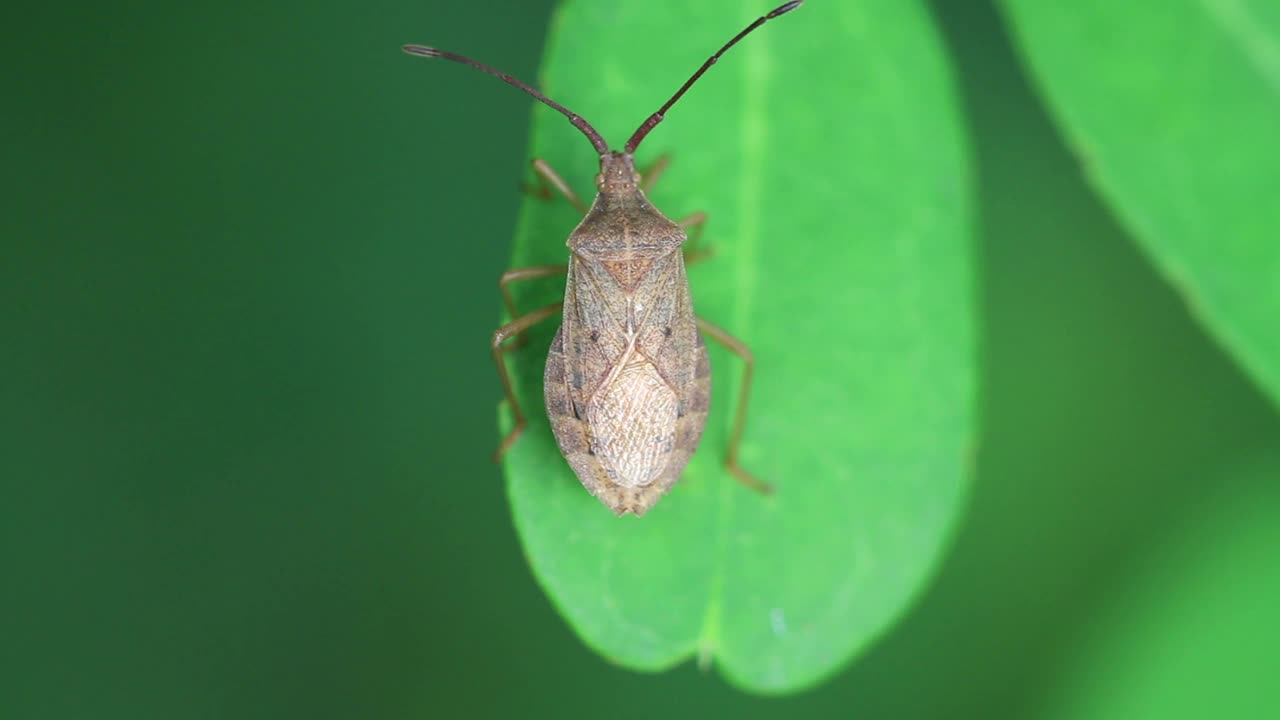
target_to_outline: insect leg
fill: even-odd
[[[664,173],[670,162],[670,156],[667,154],[663,154],[656,159],[651,165],[640,171],[642,179],[640,183],[640,189],[648,193],[659,178]]]
[[[509,318],[514,319],[518,317],[515,303],[508,286],[513,283],[528,280],[564,274],[567,270],[567,264],[533,266],[510,269],[504,272],[499,281],[499,286]],[[523,346],[528,341],[525,333],[521,332],[515,344],[508,348],[513,350]]]
[[[580,212],[585,215],[587,211],[587,206],[565,180],[541,158],[534,158],[531,163],[538,180],[536,187],[525,184],[524,191],[543,199],[551,199],[550,187],[554,187],[564,197]]]
[[[502,345],[509,338],[524,331],[530,327],[553,316],[562,309],[563,303],[558,302],[526,314],[509,322],[496,330],[492,340],[492,351],[503,386],[505,397],[511,408],[515,422],[513,427],[494,453],[494,462],[498,461],[516,440],[524,429],[525,419],[513,391],[508,371],[503,356],[510,349]]]
[[[700,262],[709,258],[713,253],[711,249],[700,247],[702,236],[708,217],[704,211],[696,211],[679,220],[675,223],[682,228],[691,229],[684,253],[686,265]]]
[[[738,454],[745,423],[754,367],[754,357],[747,346],[724,330],[699,317],[695,319],[700,330],[743,360],[745,365],[739,397],[725,461],[725,466],[734,477],[745,486],[764,494],[769,494],[773,492],[772,486],[743,469],[738,462]]]

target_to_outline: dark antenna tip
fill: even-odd
[[[766,15],[766,19],[771,19],[777,17],[797,8],[803,4],[803,0],[793,0],[777,8]]]
[[[770,20],[796,9],[803,4],[803,0],[791,0],[758,18],[735,36],[707,60],[680,88],[666,103],[642,123],[625,145],[625,152],[632,155],[638,146],[651,130],[664,119],[666,113],[683,95],[722,55],[743,38]]]
[[[425,57],[439,57],[442,53],[437,49],[425,46],[409,44],[402,46],[402,50],[406,53]]]

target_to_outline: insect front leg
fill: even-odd
[[[563,303],[557,302],[521,316],[495,330],[492,341],[492,351],[503,386],[505,397],[511,407],[515,422],[512,429],[500,444],[494,454],[494,462],[498,461],[517,439],[525,427],[525,419],[513,390],[509,374],[503,357],[506,352],[515,348],[503,347],[508,338],[522,333],[530,327],[551,317],[561,311]]]
[[[561,176],[547,163],[540,158],[534,158],[531,163],[538,180],[537,186],[533,187],[526,184],[523,189],[530,194],[549,201],[551,197],[550,187],[553,187],[564,197],[581,213],[585,215],[587,211],[587,207],[583,201]]]
[[[738,453],[744,429],[754,369],[754,356],[745,344],[724,330],[699,317],[695,319],[701,332],[715,340],[728,350],[741,358],[745,365],[739,397],[725,461],[725,466],[734,477],[745,486],[764,494],[771,494],[773,490],[772,486],[743,469],[738,463]]]
[[[699,247],[702,234],[708,217],[704,211],[696,211],[676,221],[679,227],[690,230],[688,243],[684,253],[686,265],[704,261],[712,255],[711,250]],[[640,189],[648,193],[667,169],[670,163],[670,154],[662,154],[651,165],[640,171],[642,179],[639,184]]]
[[[676,221],[676,224],[682,228],[690,230],[689,237],[684,250],[684,257],[686,265],[697,263],[706,260],[713,254],[711,249],[700,247],[703,233],[708,217],[704,211],[696,211]]]
[[[641,176],[640,189],[646,193],[650,191],[653,186],[665,171],[670,163],[670,154],[661,155],[649,166],[640,171]]]
[[[563,264],[532,266],[510,269],[504,272],[499,281],[499,286],[509,318],[514,319],[519,316],[509,286],[516,282],[560,275],[567,272],[567,265]],[[527,343],[527,335],[521,331],[515,343],[507,349],[512,350],[522,347]]]

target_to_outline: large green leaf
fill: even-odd
[[[554,321],[539,329],[512,365],[531,424],[505,462],[514,517],[535,574],[583,641],[613,661],[636,669],[662,669],[693,655],[716,663],[735,685],[762,692],[781,692],[812,685],[874,640],[904,613],[937,564],[963,502],[974,435],[974,297],[970,235],[970,188],[956,99],[928,13],[915,3],[883,2],[814,3],[772,23],[736,47],[697,84],[640,149],[641,165],[669,150],[674,161],[652,196],[672,218],[701,208],[711,216],[705,237],[716,257],[690,270],[696,311],[750,343],[759,364],[742,462],[778,488],[767,499],[737,484],[721,466],[742,365],[713,347],[713,411],[700,448],[679,485],[643,518],[617,518],[582,488],[558,452],[542,410],[541,373]],[[567,2],[553,19],[541,83],[547,94],[583,115],[618,145],[722,42],[772,5],[768,0],[602,2]],[[531,146],[583,194],[592,190],[597,161],[587,141],[557,113],[538,107]],[[568,203],[529,200],[521,212],[513,266],[566,261],[565,238],[577,221]],[[563,281],[533,282],[517,296],[522,309],[559,299]]]
[[[1039,85],[1098,188],[1206,324],[1274,400],[1280,401],[1280,205],[1275,198],[1280,182],[1280,3],[1257,0],[1167,0],[1048,2],[1037,0],[1004,0],[1012,26]]]

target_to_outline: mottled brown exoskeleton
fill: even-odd
[[[645,196],[667,164],[662,157],[642,177],[633,160],[636,148],[679,99],[718,58],[751,31],[802,4],[794,0],[757,19],[711,56],[658,111],[641,124],[620,152],[611,150],[591,124],[517,79],[461,55],[417,45],[404,46],[410,54],[450,59],[493,75],[564,114],[589,139],[601,158],[596,197],[590,209],[549,165],[537,158],[532,162],[545,198],[553,186],[585,216],[568,238],[569,264],[511,269],[499,282],[512,321],[495,331],[491,347],[516,424],[494,454],[499,458],[516,440],[526,424],[504,362],[508,338],[522,338],[529,327],[562,312],[562,323],[553,340],[544,369],[545,407],[560,450],[584,486],[617,514],[644,514],[676,483],[700,440],[706,422],[710,398],[710,367],[702,333],[710,336],[744,359],[746,367],[726,458],[726,469],[747,486],[766,493],[771,488],[739,467],[737,456],[743,430],[754,362],[746,346],[721,329],[695,316],[685,269],[700,254],[686,250],[687,227],[699,234],[707,216],[699,211],[679,221],[669,220]],[[520,315],[507,288],[512,282],[568,273],[564,301]]]

